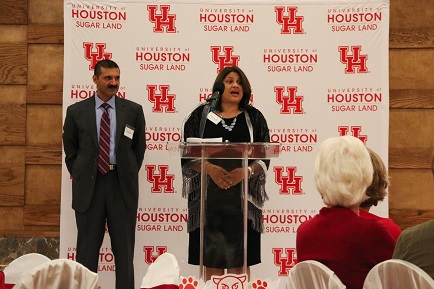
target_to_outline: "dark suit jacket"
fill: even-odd
[[[414,264],[422,269],[434,279],[434,219],[421,224],[408,228],[402,232],[395,247],[394,253],[392,258],[404,260]]]
[[[96,121],[95,104],[95,96],[74,104],[68,107],[63,128],[63,143],[65,154],[65,160],[68,170],[72,177],[72,206],[75,211],[83,213],[88,209],[91,202],[94,191],[97,172],[97,164],[99,147]],[[115,101],[116,109],[116,137],[115,144],[117,163],[117,169],[123,197],[127,206],[131,210],[137,210],[138,202],[138,173],[143,161],[146,147],[145,134],[145,120],[142,106],[134,102],[122,98],[116,97]],[[132,139],[124,135],[126,124],[135,129]]]

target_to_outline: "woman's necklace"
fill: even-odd
[[[229,125],[226,124],[223,118],[221,118],[221,123],[224,128],[229,131],[232,131],[236,123],[237,117],[237,115],[233,120],[231,124]]]

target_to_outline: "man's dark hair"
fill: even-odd
[[[101,67],[108,68],[119,68],[119,67],[116,62],[113,61],[108,59],[104,59],[102,60],[98,61],[94,68],[94,74],[95,76],[99,76],[101,73]]]

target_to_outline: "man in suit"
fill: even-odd
[[[398,239],[392,258],[405,260],[416,265],[422,269],[434,279],[434,219],[404,230]],[[434,152],[433,152],[431,161],[432,165],[432,173],[434,178]]]
[[[112,60],[101,60],[95,65],[93,79],[97,89],[93,96],[68,107],[63,129],[63,141],[66,165],[72,177],[72,206],[75,211],[77,230],[76,260],[91,270],[97,272],[100,249],[104,238],[106,222],[110,234],[112,250],[115,258],[116,274],[116,289],[134,289],[134,269],[133,264],[135,240],[135,232],[138,201],[138,173],[141,167],[146,147],[145,134],[145,119],[141,105],[117,96],[120,83],[120,67]]]

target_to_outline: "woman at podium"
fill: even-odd
[[[242,166],[242,159],[208,158],[204,165],[208,180],[206,192],[203,260],[205,280],[209,280],[212,275],[222,275],[226,272],[234,274],[249,273],[249,267],[261,262],[260,250],[261,246],[262,218],[262,208],[264,203],[268,198],[265,189],[266,174],[269,164],[269,160],[261,159],[250,159],[248,169],[248,180],[245,180],[245,172]],[[248,79],[242,70],[238,67],[233,66],[224,68],[217,76],[214,83],[213,96],[210,101],[197,107],[187,118],[183,127],[183,140],[193,137],[202,139],[221,138],[222,142],[238,143],[269,142],[269,132],[266,120],[260,111],[249,104],[251,93],[251,87]],[[195,265],[200,265],[200,228],[201,164],[200,160],[182,159],[183,187],[183,194],[188,200],[188,224],[189,240],[188,263]],[[248,181],[247,272],[243,271],[244,257],[243,244],[244,236],[243,199],[243,181]]]

